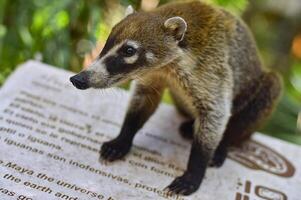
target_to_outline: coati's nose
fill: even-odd
[[[71,77],[70,78],[71,83],[77,88],[83,90],[89,88],[88,79],[88,73],[84,71],[78,74]]]

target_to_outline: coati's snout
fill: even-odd
[[[89,87],[89,76],[87,71],[83,71],[71,77],[70,78],[70,82],[78,89],[85,90],[83,89],[88,89]]]
[[[108,51],[108,42],[100,54],[95,60],[89,67],[78,74],[70,78],[70,80],[75,87],[79,89],[86,89],[90,87],[95,88],[99,88],[103,89],[118,85],[127,80],[131,79],[141,71],[147,64],[146,57],[152,57],[151,53],[145,52],[138,43],[130,40],[126,40],[116,45],[110,47]]]

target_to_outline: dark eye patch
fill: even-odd
[[[110,56],[106,58],[105,58],[104,62],[106,66],[107,70],[108,71],[110,75],[114,75],[120,73],[120,71],[124,71],[122,69],[125,63],[122,57],[121,57],[117,55],[118,56]]]
[[[123,74],[128,73],[140,67],[144,67],[146,63],[146,59],[144,54],[138,56],[138,58],[136,62],[132,64],[125,63],[124,58],[124,56],[120,55],[120,52],[116,55],[113,55],[108,57],[104,59],[104,63],[108,72],[110,75]],[[120,51],[121,51],[121,49],[117,50]]]

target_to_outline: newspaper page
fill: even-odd
[[[182,139],[178,132],[178,126],[184,120],[177,112],[173,106],[161,104],[156,112],[135,137],[134,145],[129,154],[122,160],[106,164],[99,161],[99,150],[102,143],[116,137],[119,131],[126,111],[129,98],[128,92],[120,89],[96,90],[92,89],[81,91],[74,88],[69,82],[69,77],[74,74],[34,61],[29,61],[17,69],[0,91],[0,200],[7,200],[106,200],[129,200],[133,199],[178,200],[200,199],[207,200],[301,200],[301,148],[295,145],[284,142],[258,133],[240,149],[232,149],[224,165],[220,168],[208,168],[205,179],[197,192],[189,196],[172,195],[162,190],[176,177],[182,174],[186,166],[190,149],[190,141]]]

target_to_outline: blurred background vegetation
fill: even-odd
[[[17,65],[29,59],[35,59],[58,67],[77,72],[89,63],[100,51],[103,46],[112,26],[122,18],[124,9],[127,5],[131,4],[138,10],[149,10],[173,0],[45,0],[0,0],[0,84],[3,84],[8,75],[13,72]],[[221,6],[243,17],[253,32],[257,42],[263,59],[266,66],[281,73],[284,79],[285,91],[279,106],[271,119],[261,131],[267,134],[301,145],[301,135],[300,131],[301,118],[299,113],[301,109],[301,1],[299,0],[202,0],[209,3]],[[170,98],[166,94],[164,100],[170,104]]]

